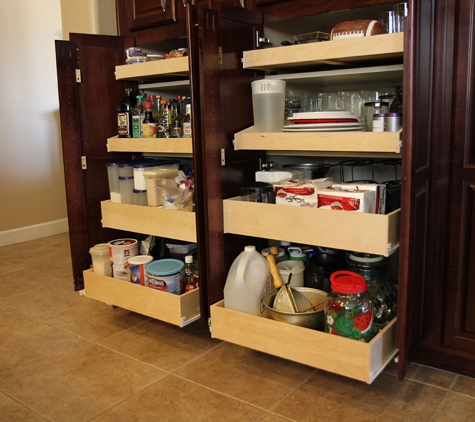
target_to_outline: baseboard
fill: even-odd
[[[15,229],[3,231],[0,232],[0,247],[18,243],[50,236],[62,233],[68,232],[68,218],[53,221],[30,226],[22,227]]]

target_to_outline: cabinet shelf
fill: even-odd
[[[107,139],[107,148],[109,152],[142,152],[159,153],[182,154],[192,154],[192,138],[120,138],[116,136]]]
[[[384,215],[354,212],[336,211],[323,209],[241,201],[240,197],[223,200],[224,218],[224,232],[261,238],[279,240],[284,239],[291,242],[314,245],[351,251],[355,251],[387,256],[397,250],[399,243],[400,210]]]
[[[184,210],[170,210],[161,208],[118,203],[114,203],[110,201],[101,201],[102,221],[102,226],[106,227],[169,238],[195,243],[197,242],[195,213]]]
[[[199,289],[188,292],[182,295],[178,295],[161,291],[94,273],[94,270],[87,270],[83,272],[85,287],[85,295],[90,298],[141,314],[182,327],[200,318],[200,308]]]
[[[269,71],[296,70],[313,69],[317,66],[328,65],[341,66],[358,63],[364,63],[395,59],[402,61],[404,42],[404,33],[393,33],[366,37],[352,38],[321,42],[245,51],[243,55],[243,68]]]
[[[400,142],[401,131],[395,132],[383,132],[379,133],[371,132],[305,132],[291,133],[287,132],[267,133],[263,133],[255,132],[254,126],[235,134],[234,146],[236,150],[248,150],[287,151],[303,151],[330,152],[336,154],[348,155],[348,153],[384,153],[399,154],[401,151],[401,140]]]
[[[269,319],[224,308],[224,300],[211,306],[211,329],[213,337],[266,353],[362,381],[370,384],[398,352],[396,345],[396,318],[392,321],[368,343],[358,341]]]
[[[177,57],[177,58],[153,61],[142,63],[116,66],[115,71],[117,80],[135,80],[142,81],[153,80],[154,82],[175,79],[180,77],[184,77],[188,78],[189,74],[189,66],[188,57]]]

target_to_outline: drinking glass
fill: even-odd
[[[395,14],[394,16],[395,24],[395,32],[402,32],[404,31],[404,27],[405,19],[408,15],[408,3],[406,2],[402,2],[404,3],[399,3],[393,6],[393,10]]]
[[[378,20],[386,29],[388,34],[389,33],[393,33],[397,32],[395,24],[396,24],[396,13],[393,9],[388,11],[384,11],[379,13],[378,16]]]

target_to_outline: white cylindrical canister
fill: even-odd
[[[138,254],[138,240],[130,238],[123,239],[119,239],[108,242],[112,273],[112,277],[127,281],[131,281],[131,276],[128,259]]]

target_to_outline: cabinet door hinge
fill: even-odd
[[[86,170],[87,168],[87,161],[86,156],[81,156],[81,162],[82,170]]]
[[[221,66],[223,63],[223,58],[222,51],[222,47],[220,47],[222,46],[218,47],[218,62]]]
[[[221,149],[221,165],[224,166],[225,166],[225,149]]]
[[[82,82],[81,79],[81,71],[80,69],[76,69],[76,83],[80,83]]]

